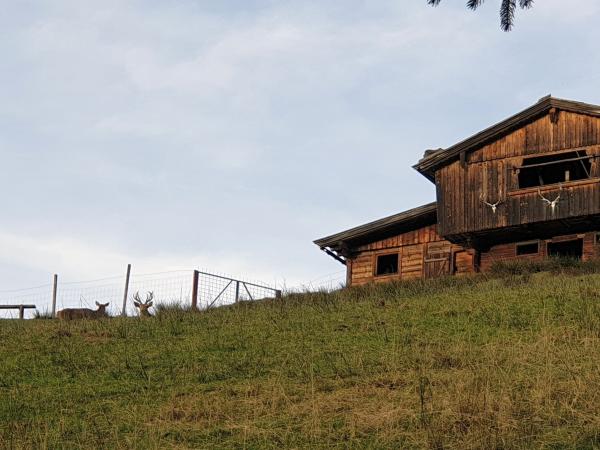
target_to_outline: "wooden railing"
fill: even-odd
[[[4,310],[17,309],[19,310],[19,319],[24,319],[24,310],[27,309],[36,309],[36,305],[29,305],[21,304],[19,305],[0,305],[0,310]]]

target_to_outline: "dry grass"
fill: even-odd
[[[600,449],[600,275],[509,274],[496,280],[481,277],[373,286],[330,293],[294,294],[285,299],[191,314],[172,308],[151,320],[117,319],[96,322],[4,321],[0,325],[0,448],[309,448],[552,449]]]

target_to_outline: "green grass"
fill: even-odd
[[[295,448],[570,449],[600,449],[600,275],[575,275],[567,273],[513,273],[494,280],[480,277],[370,286],[329,293],[294,294],[277,301],[250,303],[195,314],[169,307],[153,319],[119,318],[100,321],[64,322],[48,320],[0,321],[0,447],[15,449],[49,448],[144,449],[164,448],[257,449]]]

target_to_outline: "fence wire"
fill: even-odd
[[[149,292],[152,292],[154,299],[154,305],[161,304],[178,304],[183,306],[187,306],[191,305],[193,275],[193,271],[175,271],[159,273],[136,275],[132,274],[130,281],[129,293],[127,304],[127,315],[136,315],[137,312],[133,304],[133,298],[138,292],[141,299],[145,300]],[[123,295],[121,293],[121,303]],[[122,308],[122,304],[118,307]]]
[[[207,309],[232,304],[237,302],[259,300],[278,297],[282,294],[277,289],[254,283],[238,280],[223,276],[203,272],[199,272],[198,281],[198,307],[201,309]]]
[[[120,310],[124,291],[125,276],[119,276],[104,279],[79,282],[75,282],[59,283],[57,291],[57,311],[66,308],[82,308],[97,309],[96,302],[104,304],[109,303],[107,310],[111,315],[119,314]],[[41,311],[47,313],[51,312],[51,299]]]
[[[225,276],[190,270],[175,271],[145,274],[131,274],[126,304],[126,312],[127,316],[138,315],[133,303],[134,297],[138,292],[143,301],[151,291],[156,305],[161,304],[177,304],[187,307],[191,306],[193,297],[194,277],[198,277],[197,304],[198,309],[207,309],[234,303],[238,301],[245,301],[279,297],[280,291],[260,284],[229,278]],[[96,309],[96,303],[109,303],[107,310],[111,316],[122,315],[126,275],[78,282],[62,282],[59,277],[57,288],[56,311],[66,308],[85,308]],[[24,304],[36,306],[36,310],[25,310],[25,318],[31,318],[37,313],[50,316],[52,309],[53,284],[49,284],[33,288],[0,292],[0,305],[17,305]],[[20,311],[16,310],[0,310],[0,318],[18,318]]]
[[[0,305],[10,305],[15,304],[36,305],[39,310],[39,305],[50,305],[51,303],[53,288],[52,284],[45,285],[36,287],[17,290],[12,290],[0,291]],[[19,318],[19,310],[0,310],[0,318]],[[31,318],[34,314],[34,310],[29,309],[25,311],[25,318]]]

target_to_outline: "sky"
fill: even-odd
[[[425,0],[333,0],[328,2],[307,0],[146,0],[27,0],[3,3],[0,18],[0,182],[2,205],[0,224],[0,287],[16,289],[47,283],[55,272],[64,280],[78,281],[121,274],[130,262],[135,273],[199,268],[286,287],[314,286],[343,279],[344,267],[318,249],[312,240],[435,200],[434,186],[411,168],[428,148],[447,147],[531,105],[546,94],[600,104],[599,2],[547,0],[537,2],[532,10],[518,11],[513,32],[499,30],[498,1],[488,1],[476,13],[465,9],[464,1],[444,0],[438,8],[428,7]]]

